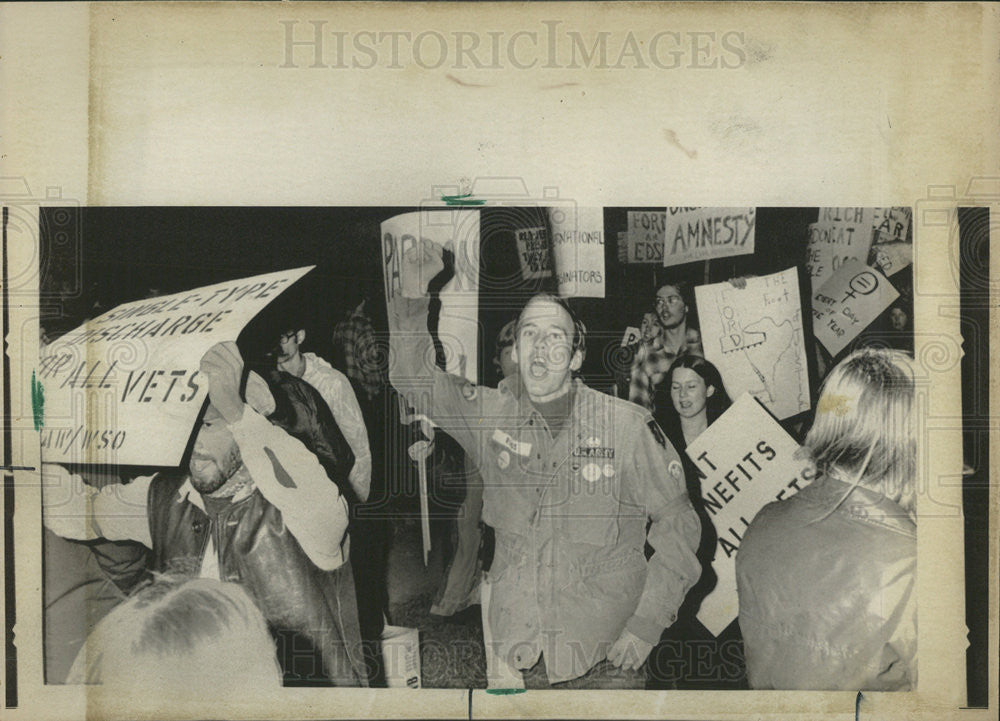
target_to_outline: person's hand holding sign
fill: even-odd
[[[438,275],[444,268],[443,251],[442,247],[425,238],[421,238],[414,241],[403,253],[400,282],[402,296],[406,298],[422,298],[427,294],[430,281]]]
[[[223,342],[215,345],[206,352],[200,363],[200,370],[209,380],[209,398],[211,403],[228,424],[232,425],[242,419],[245,404],[240,396],[240,386],[244,363],[236,344],[232,342]]]

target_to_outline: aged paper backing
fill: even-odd
[[[799,718],[862,718],[988,718],[988,711],[959,711],[966,699],[962,521],[956,206],[984,204],[1000,210],[999,6],[975,4],[504,4],[494,5],[131,3],[123,4],[7,4],[0,8],[3,176],[23,178],[33,196],[85,205],[406,205],[462,191],[476,178],[519,177],[538,199],[547,187],[583,206],[914,206],[915,304],[922,491],[919,503],[919,691],[896,694],[752,692],[534,692],[504,696],[472,691],[471,710],[476,717]],[[311,68],[311,50],[298,47],[288,68],[283,21],[294,21],[297,34],[311,32],[310,22],[325,21],[325,31],[476,32],[546,32],[545,20],[590,37],[602,30],[614,41],[652,28],[689,33],[740,33],[745,59],[735,67],[695,68],[689,52],[676,69],[543,68],[519,69],[504,58],[502,70],[455,68],[452,60],[430,70],[411,63],[394,68],[386,54],[370,69]],[[99,690],[42,685],[39,490],[37,473],[17,472],[15,514],[19,709],[4,711],[7,720],[129,717],[129,699],[105,697]],[[296,718],[469,716],[470,693],[462,690],[287,689],[270,698],[163,700],[160,717]],[[38,437],[31,424],[30,376],[37,356],[37,227],[25,198],[3,197],[19,214],[8,235],[14,464],[39,467]],[[990,702],[997,704],[996,625],[991,631]],[[997,579],[996,527],[991,528],[991,579]]]

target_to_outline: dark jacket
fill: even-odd
[[[744,637],[749,682],[753,688],[827,690],[904,690],[916,687],[916,620],[916,525],[899,505],[868,489],[857,487],[837,506],[850,486],[828,477],[819,479],[789,499],[765,506],[751,523],[740,546],[736,559],[741,629]]]
[[[316,455],[330,479],[335,482],[352,510],[358,500],[348,480],[355,458],[350,446],[336,422],[328,405],[316,389],[301,379],[282,371],[272,370],[262,373],[272,392],[276,405],[275,410],[268,416],[269,420],[299,440]]]
[[[181,470],[161,474],[150,486],[147,509],[152,541],[152,568],[158,571],[175,570],[197,573],[211,535],[217,555],[221,580],[239,583],[251,594],[277,637],[287,682],[291,676],[304,676],[312,680],[327,679],[337,685],[365,686],[366,673],[361,655],[354,585],[349,564],[329,572],[317,568],[284,524],[281,513],[257,491],[210,514],[186,497],[183,488],[188,475]],[[347,479],[354,457],[325,402],[311,386],[289,374],[276,371],[265,375],[277,407],[268,420],[298,439],[313,453],[346,498],[351,491]],[[311,646],[321,660],[322,668],[309,668],[311,654],[304,651]],[[289,667],[297,658],[307,659],[302,674]],[[291,648],[283,654],[281,646],[286,637]]]
[[[152,543],[152,568],[156,571],[198,572],[210,535],[218,552],[220,580],[238,583],[251,595],[276,634],[291,633],[304,637],[319,653],[324,667],[323,672],[310,674],[317,678],[326,678],[338,685],[363,686],[364,668],[357,645],[360,641],[349,564],[330,572],[316,567],[283,523],[281,514],[256,490],[246,498],[228,505],[212,516],[184,497],[182,488],[188,476],[181,472],[162,473],[150,486],[147,507]],[[353,628],[344,618],[353,618]]]

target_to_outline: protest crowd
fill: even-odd
[[[237,691],[283,686],[487,686],[491,688],[907,690],[916,686],[916,444],[913,426],[912,232],[908,209],[618,208],[553,212],[544,208],[506,214],[464,209],[445,231],[413,213],[383,209],[374,235],[353,241],[376,248],[371,268],[327,294],[325,270],[358,260],[295,256],[267,275],[191,276],[178,281],[149,280],[129,298],[53,272],[45,280],[60,312],[42,318],[39,381],[46,393],[46,423],[42,432],[46,682]],[[106,427],[58,422],[62,394],[71,420],[77,400],[106,390],[120,405]],[[408,631],[413,641],[403,662],[392,638]]]

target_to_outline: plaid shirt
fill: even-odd
[[[360,384],[370,399],[378,395],[387,384],[384,372],[379,361],[381,354],[379,350],[373,326],[369,318],[359,306],[348,318],[335,326],[333,333],[333,342],[335,347],[339,345],[343,348],[344,372],[350,378]]]
[[[676,352],[644,343],[640,345],[632,365],[629,389],[629,400],[644,407],[657,417],[657,406],[664,406],[663,396],[669,394],[669,389],[660,388],[666,373],[676,358],[685,353],[703,356],[700,332],[694,328],[687,328],[685,341]]]

